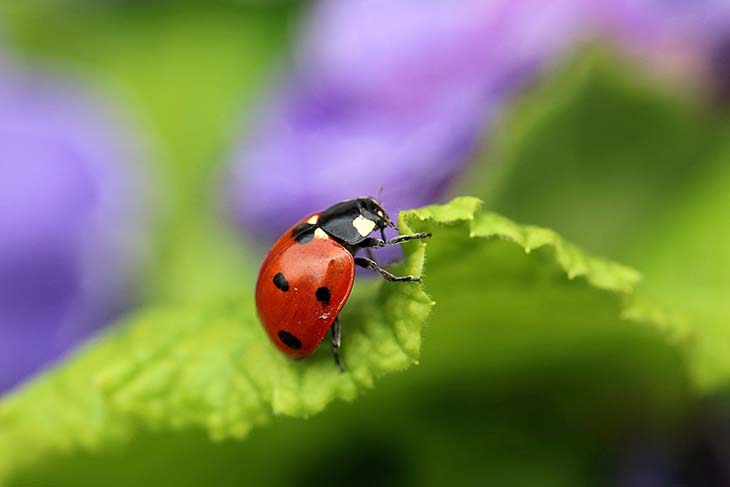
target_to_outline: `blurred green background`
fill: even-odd
[[[152,2],[148,4],[133,2],[62,2],[56,5],[10,2],[3,6],[7,39],[21,54],[48,67],[85,79],[121,100],[147,130],[154,155],[155,202],[161,206],[159,245],[148,272],[147,287],[142,294],[152,301],[185,300],[214,295],[250,280],[249,268],[242,263],[238,242],[227,248],[215,236],[227,232],[221,221],[220,199],[215,195],[219,167],[241,124],[241,113],[247,114],[273,75],[285,62],[288,41],[301,7],[296,1],[248,6],[230,2]]]
[[[616,485],[624,468],[655,454],[699,470],[718,453],[700,454],[699,468],[692,459],[707,427],[727,415],[723,402],[727,370],[722,366],[730,341],[730,225],[730,110],[638,72],[631,60],[605,45],[582,46],[512,103],[488,136],[484,148],[453,193],[479,195],[488,207],[518,221],[550,227],[592,253],[627,263],[643,273],[642,291],[652,299],[680,313],[703,331],[696,340],[700,365],[688,372],[683,355],[648,330],[624,327],[592,315],[589,302],[585,310],[542,308],[527,313],[520,302],[480,302],[438,269],[428,276],[428,288],[438,306],[425,333],[421,365],[405,373],[389,376],[352,404],[336,402],[322,414],[306,420],[279,418],[241,442],[212,443],[204,433],[153,431],[94,453],[57,456],[19,476],[26,485],[170,484],[321,485]],[[142,121],[154,152],[155,196],[163,210],[156,216],[154,256],[145,270],[144,286],[138,290],[141,303],[170,304],[198,301],[251,287],[263,249],[229,229],[215,193],[223,158],[242,125],[256,124],[254,106],[289,60],[298,20],[307,5],[296,2],[189,2],[84,2],[70,3],[6,2],[0,7],[8,41],[19,57],[81,77],[118,99]],[[505,306],[503,333],[483,325],[480,306]],[[484,275],[462,263],[473,280]],[[730,468],[729,458],[720,456],[721,468]]]

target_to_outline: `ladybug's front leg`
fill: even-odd
[[[413,276],[396,276],[380,266],[373,260],[362,257],[358,257],[354,259],[356,265],[379,273],[382,277],[391,282],[420,282],[421,279]]]
[[[429,232],[415,233],[417,234],[401,235],[397,236],[389,240],[383,240],[371,237],[364,240],[357,246],[367,248],[382,248],[388,246],[397,245],[408,241],[428,238],[433,235]]]
[[[332,349],[335,362],[337,366],[341,373],[345,371],[341,361],[339,354],[339,350],[341,343],[340,326],[339,315],[333,323],[331,327],[332,333]]]

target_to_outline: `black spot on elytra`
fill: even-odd
[[[308,223],[303,223],[298,225],[292,230],[291,234],[294,239],[300,244],[304,244],[312,240],[314,236],[314,230],[316,229],[316,225]]]
[[[330,290],[326,287],[320,287],[316,290],[315,295],[318,301],[319,301],[326,305],[329,304],[331,298],[331,294]]]
[[[280,330],[278,334],[279,339],[288,347],[294,350],[298,350],[302,347],[302,343],[298,338],[284,330]]]
[[[284,275],[280,272],[274,276],[273,281],[274,285],[280,290],[285,292],[289,290],[289,284],[287,280]]]

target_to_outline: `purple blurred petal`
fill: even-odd
[[[725,0],[597,0],[591,5],[594,9],[593,16],[605,27],[611,28],[613,33],[628,40],[630,44],[649,45],[662,45],[667,42],[673,43],[680,41],[711,45],[726,33],[730,25],[730,3]]]
[[[699,80],[699,87],[720,93],[730,92],[728,44],[730,46],[730,2],[726,0],[595,0],[592,14],[602,29],[606,30],[630,52],[643,58],[648,68],[657,70],[667,78]]]
[[[99,101],[71,86],[43,75],[24,72],[4,61],[0,65],[0,393],[57,358],[119,312],[130,298],[129,289],[146,219],[141,217],[141,176],[135,168],[139,159],[120,120]]]
[[[343,199],[374,194],[379,185],[384,186],[383,201],[390,212],[439,200],[475,153],[488,125],[512,96],[536,78],[542,69],[583,39],[609,36],[637,49],[652,49],[662,58],[682,60],[685,49],[694,56],[727,39],[730,4],[727,0],[598,0],[587,2],[576,0],[464,0],[444,2],[440,0],[324,0],[315,5],[302,37],[300,51],[287,79],[269,95],[258,114],[253,133],[233,151],[228,191],[233,214],[244,230],[269,241],[303,215]]]
[[[306,30],[299,64],[290,78],[269,99],[250,138],[237,149],[233,159],[233,210],[242,226],[268,240],[307,213],[348,198],[375,193],[379,185],[384,186],[383,201],[390,212],[439,200],[478,147],[484,128],[504,104],[506,98],[523,86],[556,52],[571,44],[580,23],[580,11],[572,1],[494,1],[424,2],[350,0],[320,2]]]

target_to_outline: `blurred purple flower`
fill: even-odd
[[[700,45],[710,48],[719,40],[727,35],[730,27],[730,2],[723,0],[595,0],[591,6],[595,20],[616,37],[627,41],[630,46],[663,46],[667,43],[675,44],[679,41]]]
[[[592,15],[596,22],[615,39],[622,43],[623,47],[644,58],[650,67],[669,77],[680,78],[705,78],[711,88],[721,92],[730,90],[730,0],[597,0],[592,5],[593,11]]]
[[[129,298],[129,287],[144,219],[140,217],[140,188],[138,175],[131,169],[136,157],[116,120],[96,101],[70,87],[42,76],[21,71],[0,59],[0,392],[6,390],[58,357],[100,325],[106,322],[122,308]]]
[[[710,44],[722,37],[727,0],[598,0],[587,2],[580,0],[461,0],[445,2],[441,0],[324,0],[316,5],[305,27],[296,63],[286,80],[264,102],[251,135],[234,150],[228,194],[234,216],[246,231],[268,240],[305,214],[344,199],[375,193],[379,185],[384,185],[384,204],[391,212],[440,200],[474,154],[489,123],[513,95],[530,83],[542,69],[582,39],[608,36],[636,45],[659,46],[668,39],[693,39],[696,44]]]
[[[390,212],[439,200],[477,147],[485,126],[512,93],[521,87],[560,50],[572,44],[579,30],[581,8],[572,0],[528,0],[517,2],[511,0],[409,1],[387,0],[331,0],[318,3],[308,24],[293,74],[266,102],[251,138],[238,147],[233,157],[232,206],[238,221],[249,231],[269,239],[308,212],[326,207],[339,200],[375,193],[379,185],[384,186],[384,203]]]

